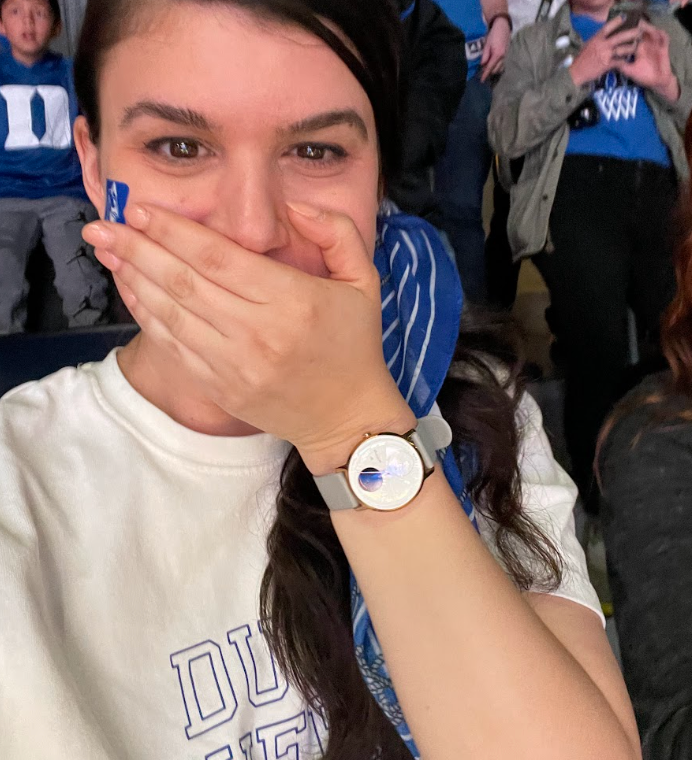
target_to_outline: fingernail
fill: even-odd
[[[324,217],[324,212],[323,210],[303,203],[287,202],[287,206],[292,210],[298,214],[305,217],[316,220]]]
[[[104,225],[98,222],[88,224],[84,227],[82,233],[86,240],[92,244],[107,247],[113,244],[115,240],[115,236],[111,230]]]
[[[148,210],[139,204],[132,204],[126,211],[126,216],[129,223],[133,226],[139,228],[146,226],[150,218],[150,214]]]

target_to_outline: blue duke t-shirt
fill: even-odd
[[[86,199],[79,159],[74,146],[72,131],[78,112],[71,61],[51,52],[32,67],[27,67],[16,61],[10,53],[2,52],[0,56],[0,197],[14,197],[32,199],[66,195]]]
[[[645,98],[643,89],[614,69],[605,75],[595,85],[593,96],[599,110],[600,121],[594,126],[571,130],[566,154],[594,155],[612,157],[627,160],[644,160],[671,167],[670,154],[658,131],[653,114]],[[605,25],[586,16],[572,14],[572,26],[585,43]]]
[[[455,25],[464,32],[466,40],[466,49],[468,65],[468,72],[467,79],[472,78],[477,72],[480,67],[484,41],[487,33],[487,26],[483,16],[480,0],[437,0],[438,5]]]

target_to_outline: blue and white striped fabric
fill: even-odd
[[[399,213],[379,217],[375,261],[381,280],[383,343],[385,360],[402,394],[418,418],[429,415],[451,363],[457,339],[463,300],[462,290],[456,268],[436,230],[424,220]],[[351,581],[354,640],[359,667],[369,689],[416,759],[420,757],[399,704],[384,658],[362,595],[353,576]],[[443,469],[467,516],[476,524],[473,507],[464,486],[464,480],[450,448],[443,455]]]

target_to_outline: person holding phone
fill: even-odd
[[[590,512],[598,511],[591,483],[597,433],[616,396],[629,360],[628,306],[633,309],[640,332],[649,337],[652,353],[657,354],[659,318],[675,292],[669,220],[677,198],[679,179],[689,176],[681,135],[692,106],[692,47],[689,36],[672,16],[658,15],[649,20],[639,11],[614,9],[612,0],[574,0],[553,19],[524,29],[514,40],[507,59],[506,72],[495,91],[488,125],[492,142],[499,155],[513,162],[514,175],[508,231],[515,258],[533,255],[551,293],[551,327],[563,348],[566,374],[565,429],[575,479]]]

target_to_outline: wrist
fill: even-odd
[[[487,26],[489,34],[496,23],[504,23],[508,27],[510,34],[513,32],[513,23],[510,14],[505,12],[501,12],[493,15],[488,22]]]
[[[296,446],[306,466],[314,476],[329,474],[346,464],[356,447],[365,439],[366,435],[389,432],[402,435],[417,427],[417,420],[409,406],[397,391],[398,397],[380,399],[374,403],[360,403],[357,416],[344,415],[348,421],[320,440]]]
[[[679,100],[681,92],[679,81],[675,75],[671,73],[670,77],[662,84],[656,88],[657,93],[673,104]]]
[[[584,74],[581,67],[578,58],[569,67],[569,72],[576,87],[581,88],[589,82],[594,81]]]

